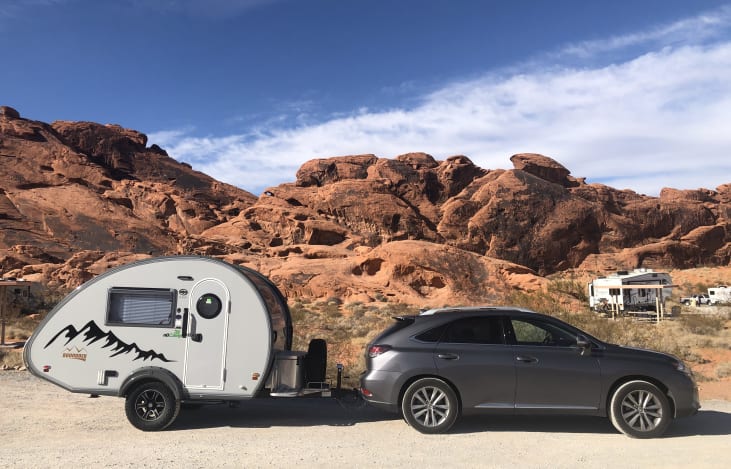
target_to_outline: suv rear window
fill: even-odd
[[[378,336],[374,339],[373,343],[377,343],[383,338],[409,326],[414,323],[415,320],[414,317],[405,316],[393,317],[397,321],[386,329]]]
[[[434,328],[422,333],[414,338],[424,342],[464,343],[483,344],[504,344],[503,334],[500,317],[474,317],[460,319],[454,321]]]
[[[460,319],[450,323],[441,341],[451,343],[497,344],[503,344],[504,342],[500,317],[474,317]]]

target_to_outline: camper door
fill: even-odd
[[[188,316],[185,362],[184,383],[187,388],[223,390],[225,375],[226,340],[230,307],[230,297],[228,289],[223,282],[215,279],[204,279],[195,284],[189,295],[190,300]]]

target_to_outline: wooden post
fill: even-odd
[[[31,282],[26,282],[22,280],[8,279],[8,280],[0,278],[0,345],[5,345],[5,335],[7,320],[7,306],[6,302],[7,292],[7,287],[12,286],[16,287],[18,286],[27,287],[31,286]]]
[[[659,296],[656,296],[656,322],[659,323],[661,319],[660,314],[660,305]]]
[[[5,345],[5,331],[6,327],[5,306],[6,290],[6,286],[0,284],[0,330],[1,328],[0,337],[0,345]]]

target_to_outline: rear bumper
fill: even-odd
[[[403,375],[398,372],[381,371],[373,370],[362,374],[360,378],[360,393],[364,400],[375,407],[391,412],[398,412],[398,393],[396,390],[400,389],[398,381]]]

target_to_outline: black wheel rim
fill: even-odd
[[[152,389],[148,389],[141,392],[136,398],[134,406],[136,415],[141,419],[147,421],[153,421],[160,418],[166,406],[166,401],[164,395],[159,391]]]

